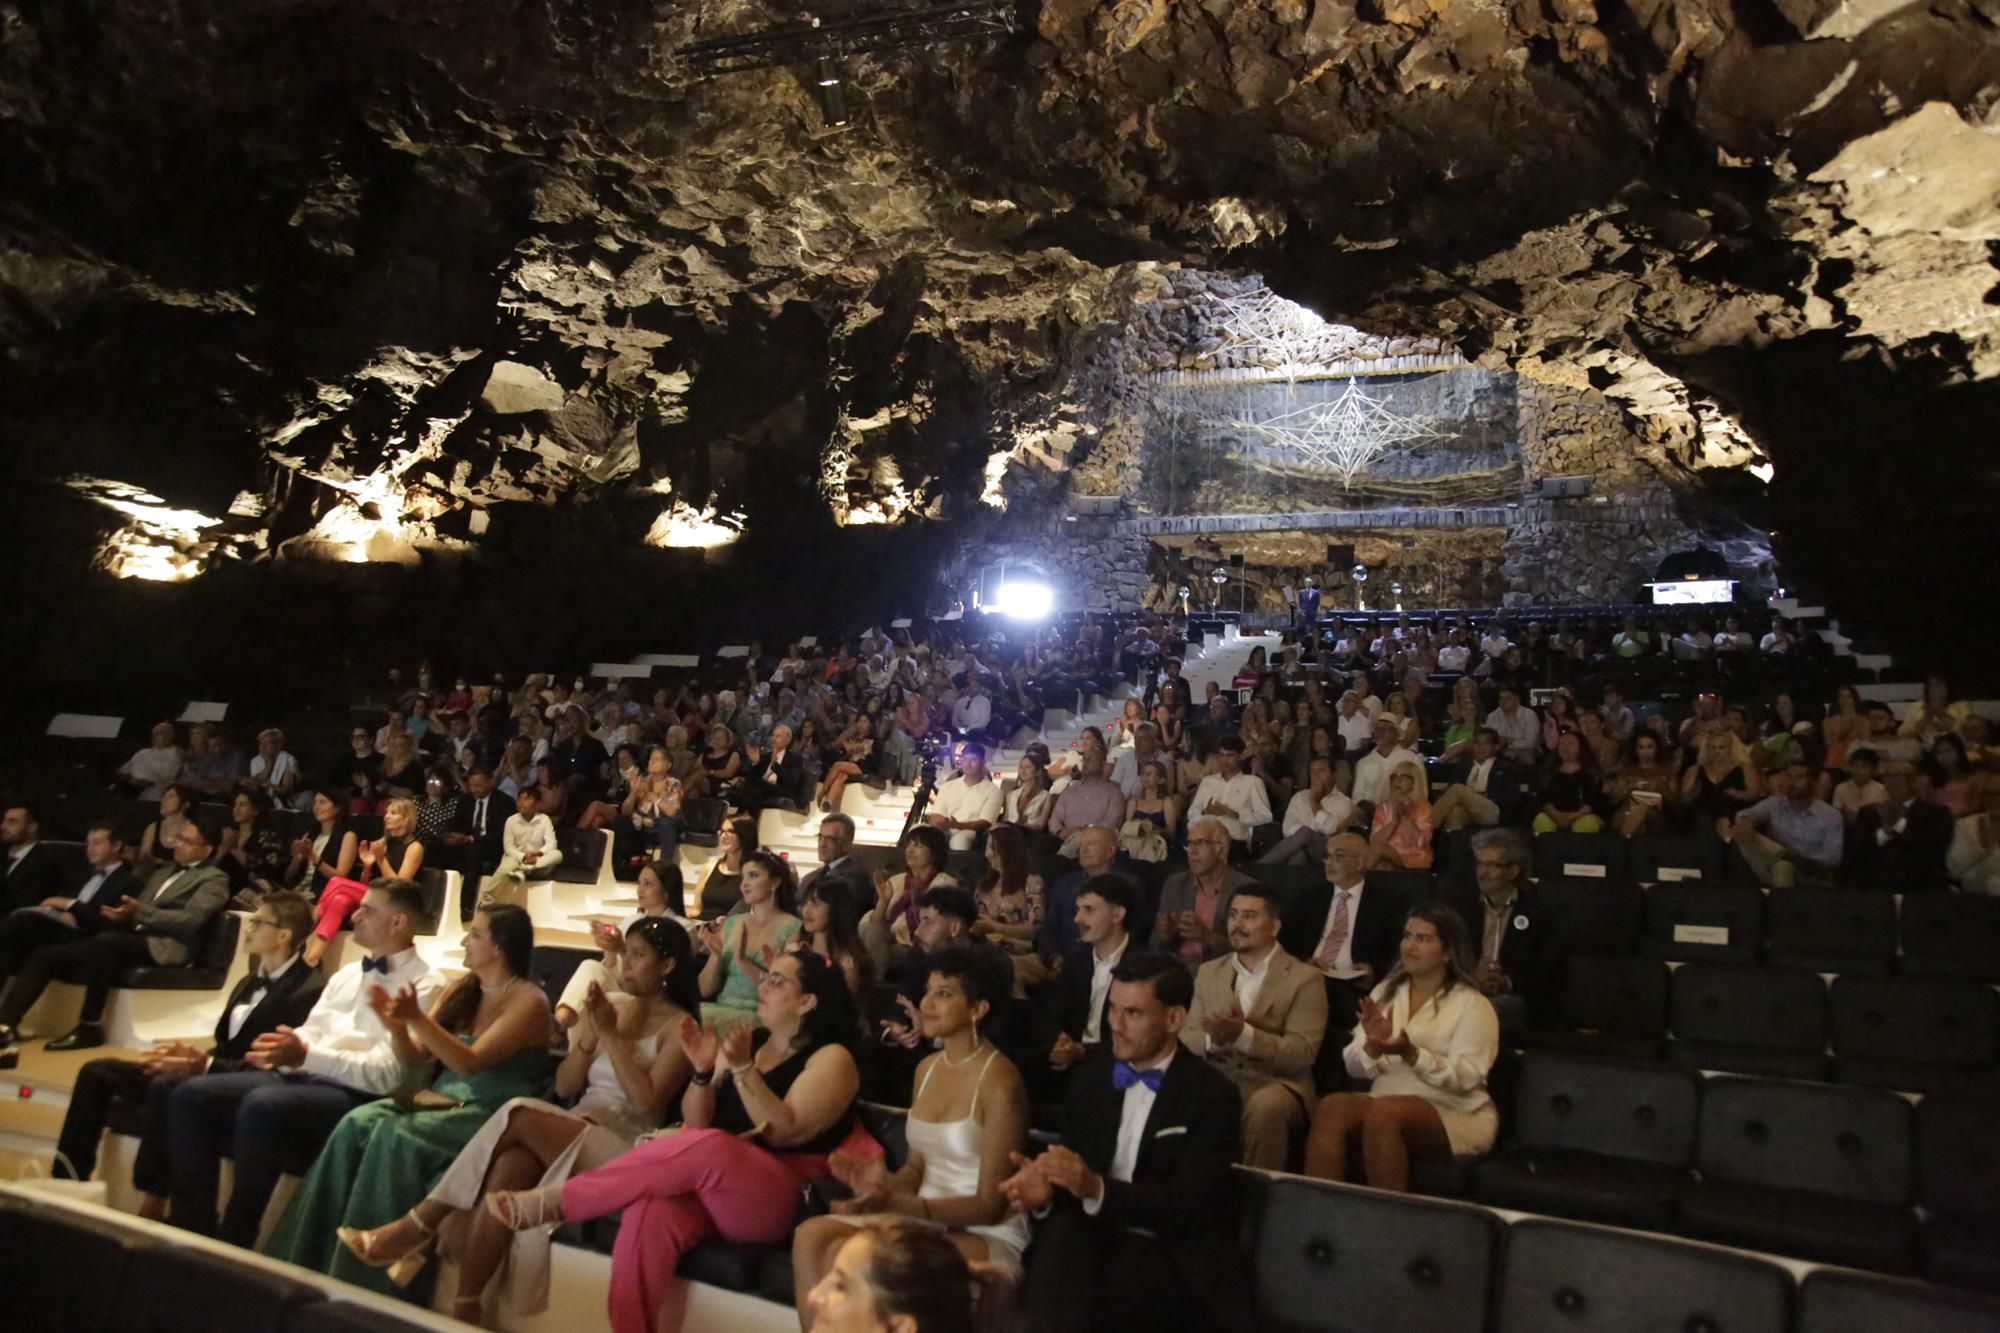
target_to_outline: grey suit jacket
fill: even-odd
[[[1195,973],[1194,1001],[1180,1035],[1192,1051],[1205,1052],[1209,1062],[1239,1085],[1246,1095],[1259,1083],[1276,1080],[1292,1090],[1308,1110],[1314,1105],[1313,1068],[1328,1022],[1324,977],[1318,969],[1291,956],[1281,948],[1274,953],[1246,1021],[1247,1052],[1231,1046],[1209,1051],[1202,1016],[1231,1012],[1236,1001],[1233,953],[1205,962]]]
[[[1196,890],[1193,874],[1185,869],[1168,876],[1163,885],[1153,939],[1153,948],[1170,948],[1163,927],[1167,919],[1194,909]],[[1222,878],[1222,890],[1218,897],[1212,919],[1205,923],[1208,933],[1204,946],[1204,957],[1212,959],[1229,952],[1226,928],[1230,898],[1238,887],[1256,882],[1253,877],[1234,867],[1225,867]]]
[[[226,904],[230,893],[225,872],[210,863],[183,872],[164,896],[161,891],[180,868],[171,864],[155,872],[139,896],[135,925],[144,932],[153,961],[163,967],[190,962],[211,920]]]

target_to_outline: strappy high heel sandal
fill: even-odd
[[[527,1190],[494,1192],[486,1196],[485,1205],[489,1213],[509,1230],[521,1231],[560,1224],[562,1220],[559,1201],[552,1205],[543,1189],[536,1188]]]
[[[386,1270],[387,1279],[399,1289],[409,1285],[426,1264],[430,1247],[435,1238],[435,1229],[423,1221],[413,1209],[398,1221],[407,1221],[421,1233],[415,1244],[397,1253],[382,1252],[379,1247],[380,1236],[396,1223],[365,1231],[347,1227],[336,1228],[337,1239],[358,1259],[369,1267]]]

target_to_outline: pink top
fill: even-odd
[[[1428,802],[1419,800],[1410,808],[1408,818],[1397,824],[1399,810],[1392,801],[1378,802],[1371,826],[1371,841],[1386,842],[1400,854],[1407,869],[1428,869],[1432,864],[1431,838],[1432,834],[1431,808]]]

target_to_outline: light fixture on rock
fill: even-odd
[[[817,62],[815,82],[819,90],[821,107],[825,124],[830,128],[847,124],[849,119],[839,71],[834,61],[822,56]]]

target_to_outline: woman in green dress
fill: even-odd
[[[740,892],[747,911],[703,923],[697,936],[709,955],[698,980],[703,997],[702,1024],[719,1036],[734,1027],[755,1025],[760,981],[772,960],[784,954],[802,926],[797,913],[797,884],[786,861],[767,851],[754,851],[743,857]]]
[[[498,1108],[513,1098],[536,1095],[548,1080],[551,1012],[545,995],[528,977],[534,930],[527,912],[514,905],[495,905],[477,912],[465,935],[466,973],[425,1013],[409,987],[393,995],[377,986],[370,998],[406,1066],[434,1058],[441,1066],[430,1086],[411,1096],[400,1095],[360,1106],[342,1118],[267,1245],[267,1254],[386,1294],[405,1286],[408,1298],[428,1305],[434,1272],[417,1261],[387,1270],[368,1267],[336,1239],[339,1228],[375,1228],[396,1218],[417,1201]]]

